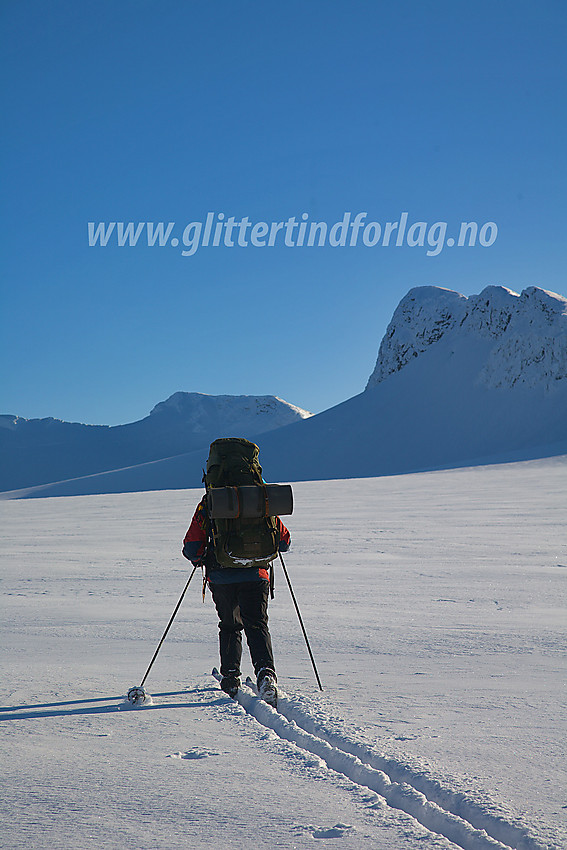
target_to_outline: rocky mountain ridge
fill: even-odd
[[[402,299],[393,316],[380,347],[376,366],[367,384],[367,389],[376,386],[443,338],[450,339],[458,346],[466,336],[492,340],[494,344],[478,375],[478,382],[489,387],[502,388],[518,385],[556,387],[558,382],[567,381],[567,298],[536,287],[529,287],[520,294],[501,286],[488,286],[479,294],[468,298],[454,291],[431,286],[414,288]]]

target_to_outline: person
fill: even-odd
[[[277,679],[271,639],[268,624],[268,601],[270,585],[269,570],[263,567],[221,567],[215,556],[214,547],[210,541],[210,522],[207,509],[207,499],[206,494],[197,507],[183,542],[183,555],[196,566],[204,567],[206,580],[211,592],[219,619],[219,632],[221,689],[234,698],[240,685],[242,645],[242,630],[244,630],[257,680],[258,693],[262,699],[275,706],[277,702]],[[286,552],[291,544],[290,533],[279,517],[275,517],[279,535],[279,551]]]

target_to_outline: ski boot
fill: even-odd
[[[277,680],[275,672],[272,670],[267,668],[260,671],[257,678],[257,684],[258,696],[272,707],[277,708],[278,693],[276,684]]]
[[[228,694],[231,698],[235,698],[241,683],[239,675],[236,675],[231,673],[231,674],[222,677],[220,682],[220,686],[223,691]]]

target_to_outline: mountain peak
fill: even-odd
[[[247,432],[270,430],[309,417],[313,414],[272,395],[257,396],[253,395],[221,395],[215,396],[202,393],[181,391],[175,393],[152,409],[150,416],[162,419],[166,418],[186,421],[188,429],[194,433],[206,430],[210,431],[212,423],[218,422],[225,429],[243,429]]]
[[[567,380],[567,299],[560,295],[535,287],[529,287],[519,294],[503,286],[488,286],[480,294],[467,297],[457,292],[432,286],[414,288],[402,299],[395,312],[380,346],[377,363],[365,389],[374,387],[418,357],[442,339],[454,349],[472,345],[481,340],[492,342],[477,377],[478,382],[492,388],[511,387],[517,385],[556,387],[558,381]]]
[[[309,418],[312,414],[275,396],[215,396],[191,392],[176,392],[167,399],[157,404],[148,416],[138,421],[118,426],[94,426],[51,419],[26,420],[16,416],[0,416],[0,456],[2,460],[0,476],[0,491],[14,489],[95,474],[157,461],[199,449],[206,455],[210,443],[218,437],[234,435],[254,439],[260,434]]]

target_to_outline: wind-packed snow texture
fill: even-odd
[[[285,558],[325,690],[319,693],[284,577],[278,569],[270,619],[280,686],[279,712],[275,712],[244,687],[237,702],[222,693],[209,671],[218,663],[216,618],[209,593],[203,606],[196,575],[145,686],[153,701],[136,710],[123,701],[129,687],[139,684],[188,577],[189,566],[180,555],[181,541],[201,490],[6,501],[0,504],[3,602],[0,691],[2,845],[11,850],[150,847],[160,850],[212,848],[313,848],[315,841],[350,850],[437,850],[462,847],[468,850],[557,850],[567,845],[565,673],[567,457],[525,463],[347,481],[307,482],[294,485],[295,511],[288,521],[294,543]],[[245,649],[243,676],[253,672]]]

